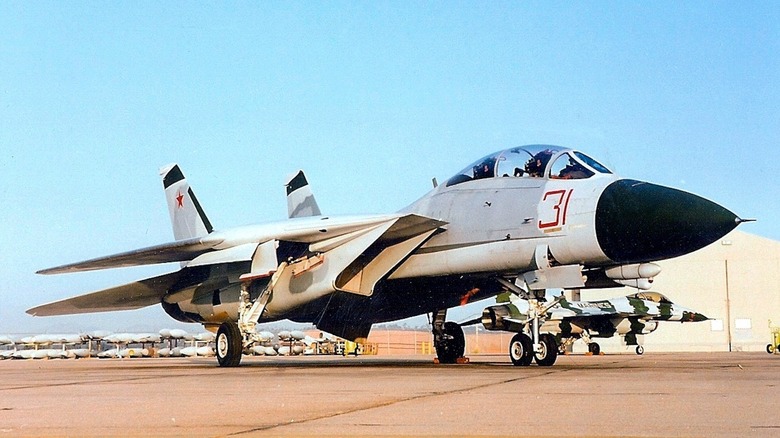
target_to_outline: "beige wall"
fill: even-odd
[[[715,320],[696,323],[660,323],[657,331],[645,337],[645,351],[746,351],[763,351],[771,339],[768,319],[780,326],[780,242],[738,231],[734,231],[720,241],[687,256],[657,263],[662,267],[662,271],[656,278],[651,290],[663,293],[674,302],[702,313]],[[584,290],[581,295],[583,300],[610,298],[624,294],[634,293],[636,289],[626,288],[597,290]],[[628,348],[621,345],[619,338],[608,340],[597,340],[605,351],[632,351],[634,347]],[[585,351],[581,343],[574,351]]]

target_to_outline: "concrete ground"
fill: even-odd
[[[564,356],[552,367],[513,367],[504,355],[473,355],[469,365],[433,365],[431,356],[245,358],[241,367],[229,369],[217,368],[215,359],[193,358],[168,359],[0,361],[0,436],[68,435],[73,436],[139,435],[234,436],[578,436],[780,436],[780,357],[761,353],[649,353],[645,355]]]

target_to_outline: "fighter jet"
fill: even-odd
[[[28,313],[41,316],[133,309],[159,304],[171,316],[179,321],[200,323],[217,334],[216,356],[221,366],[238,366],[243,351],[253,345],[256,324],[282,319],[315,324],[319,329],[350,340],[366,338],[373,324],[425,314],[431,315],[434,344],[440,362],[453,363],[464,354],[463,328],[446,319],[447,309],[472,300],[481,300],[509,290],[529,300],[531,316],[539,315],[545,288],[583,288],[628,285],[645,289],[659,270],[650,262],[690,253],[719,239],[744,221],[724,207],[694,194],[645,182],[621,178],[599,162],[580,151],[557,146],[533,145],[497,151],[477,160],[406,208],[391,214],[341,217],[322,215],[303,172],[297,172],[286,181],[289,219],[283,221],[218,231],[212,225],[179,166],[174,164],[162,168],[161,176],[176,241],[39,271],[42,275],[180,261],[181,270],[33,308]],[[538,337],[538,317],[531,317],[532,348],[537,354],[558,349],[547,337]]]
[[[543,354],[536,356],[537,363],[544,366],[544,361],[554,360],[554,355],[565,351],[568,346],[578,339],[582,339],[588,346],[590,353],[600,354],[600,346],[591,338],[609,338],[615,335],[622,335],[625,345],[636,345],[636,353],[641,355],[644,351],[641,341],[644,335],[651,333],[657,329],[659,321],[698,322],[709,319],[702,314],[673,303],[665,296],[657,292],[644,291],[626,296],[606,300],[588,301],[569,301],[562,294],[546,306],[540,316],[540,325],[538,329],[542,338],[553,338],[559,350],[549,355]],[[528,312],[528,302],[507,292],[497,296],[496,300],[499,304],[485,308],[481,318],[476,321],[470,321],[461,325],[479,322],[488,330],[508,331],[517,333],[510,342],[510,357],[514,365],[529,366],[534,357],[532,353],[531,338],[525,333],[530,331]]]

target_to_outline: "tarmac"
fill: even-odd
[[[375,436],[704,436],[780,436],[780,357],[763,353],[649,353],[643,355],[561,356],[553,367],[513,367],[505,355],[474,355],[468,365],[435,365],[432,356],[400,356],[245,358],[239,368],[217,368],[215,358],[35,360],[0,360],[0,436]]]

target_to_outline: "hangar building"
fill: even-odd
[[[651,290],[664,294],[673,302],[700,312],[712,319],[708,321],[682,324],[671,322],[660,323],[658,329],[645,337],[645,351],[764,351],[771,340],[770,319],[772,325],[780,327],[780,242],[739,231],[734,231],[717,242],[692,254],[656,263],[662,267],[661,273],[656,277]],[[584,300],[605,299],[635,293],[637,289],[625,288],[583,290],[580,297]],[[617,336],[611,339],[596,339],[604,351],[626,351],[635,348],[621,345],[621,339]],[[578,342],[575,346],[574,352],[586,351],[584,343]]]

